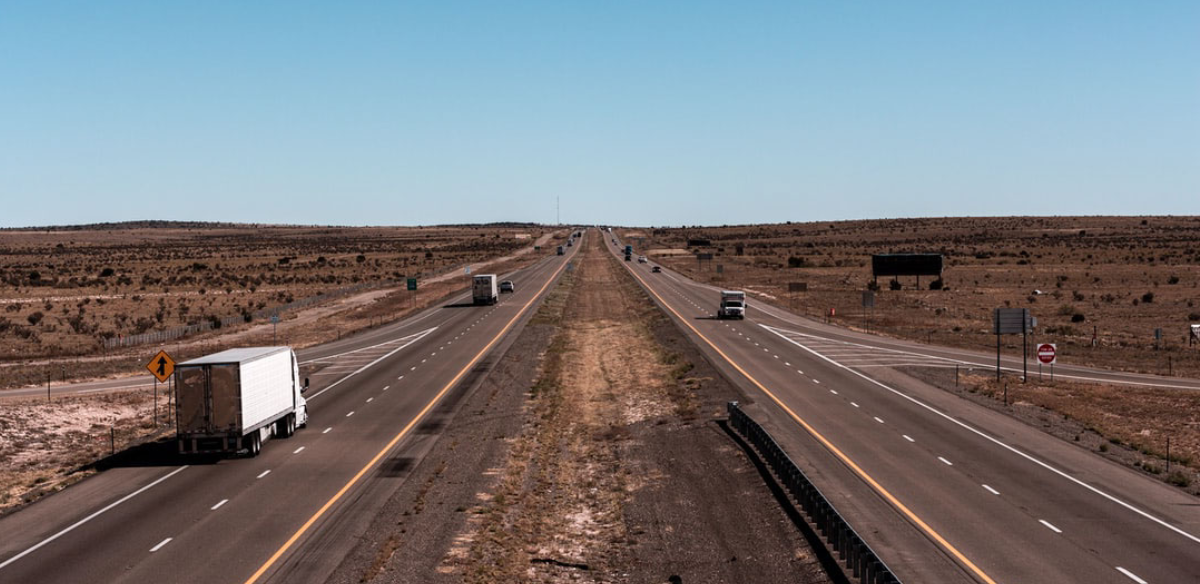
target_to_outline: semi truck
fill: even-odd
[[[564,246],[560,245],[558,246],[557,247],[557,255],[564,255],[565,251],[565,250]]]
[[[308,387],[307,379],[301,384],[297,359],[291,348],[286,346],[231,349],[181,363],[175,369],[177,439],[180,453],[246,453],[255,457],[261,450],[262,444],[272,437],[290,438],[298,428],[306,427],[308,421],[306,399],[301,395]]]
[[[498,299],[497,276],[493,274],[487,275],[476,275],[473,279],[473,303],[477,305],[488,305],[495,304]]]
[[[718,319],[729,318],[744,319],[746,307],[746,294],[742,291],[733,291],[723,290],[720,294],[720,303],[717,315]]]

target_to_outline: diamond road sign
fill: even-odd
[[[161,351],[145,366],[159,381],[165,383],[173,373],[175,366],[175,362],[165,351]]]

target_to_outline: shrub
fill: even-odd
[[[892,280],[889,285],[890,289],[894,291],[902,290],[902,284],[897,280]]]
[[[1186,487],[1190,485],[1191,481],[1190,477],[1186,474],[1180,471],[1174,471],[1166,478],[1167,482],[1173,485],[1181,487]]]
[[[100,272],[99,277],[101,278],[105,278],[113,276],[115,272],[113,268],[107,267]]]
[[[36,326],[44,318],[44,314],[40,311],[36,311],[27,316],[27,320],[32,326]]]
[[[1072,323],[1081,323],[1085,321],[1085,315],[1081,313],[1076,313],[1072,315],[1071,320]]]
[[[871,291],[879,291],[880,287],[877,282],[873,280],[873,281],[867,283],[867,289]]]
[[[1193,312],[1188,315],[1188,320],[1192,322],[1200,321],[1200,313]]]
[[[795,256],[789,256],[787,262],[788,268],[800,268],[805,266],[805,260],[803,257]]]
[[[1142,295],[1141,300],[1144,303],[1152,303],[1155,296],[1153,292],[1148,292]]]
[[[941,290],[944,286],[944,282],[941,278],[931,281],[928,288],[931,290]]]
[[[1170,285],[1175,285],[1179,283],[1180,279],[1179,277],[1175,275],[1171,275],[1168,279],[1167,283]]]

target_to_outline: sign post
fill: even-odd
[[[995,308],[993,317],[994,331],[997,337],[997,351],[996,372],[997,380],[1001,379],[1001,342],[1000,335],[1005,334],[1021,334],[1023,338],[1023,383],[1027,377],[1027,359],[1028,355],[1027,346],[1027,335],[1036,323],[1030,316],[1028,309],[1020,308]]]
[[[1053,367],[1056,362],[1057,355],[1056,344],[1050,343],[1042,343],[1037,346],[1036,352],[1039,364],[1039,379],[1042,364],[1050,366],[1050,378],[1053,383],[1054,377]]]
[[[167,381],[174,372],[175,362],[164,350],[160,350],[150,361],[146,366],[155,378],[153,399],[154,397],[154,422],[157,427],[157,387],[158,383]]]
[[[875,306],[875,295],[873,291],[869,290],[862,291],[862,304],[864,316],[864,319],[867,323],[867,329],[870,330],[871,319],[868,318],[868,308],[872,313]]]

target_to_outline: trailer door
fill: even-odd
[[[204,432],[208,430],[207,415],[208,409],[207,368],[202,366],[190,366],[177,368],[176,381],[178,428],[179,433],[187,433]]]
[[[212,430],[217,431],[240,430],[240,424],[239,413],[241,409],[239,390],[239,364],[217,364],[209,366],[210,376],[209,424]]]

